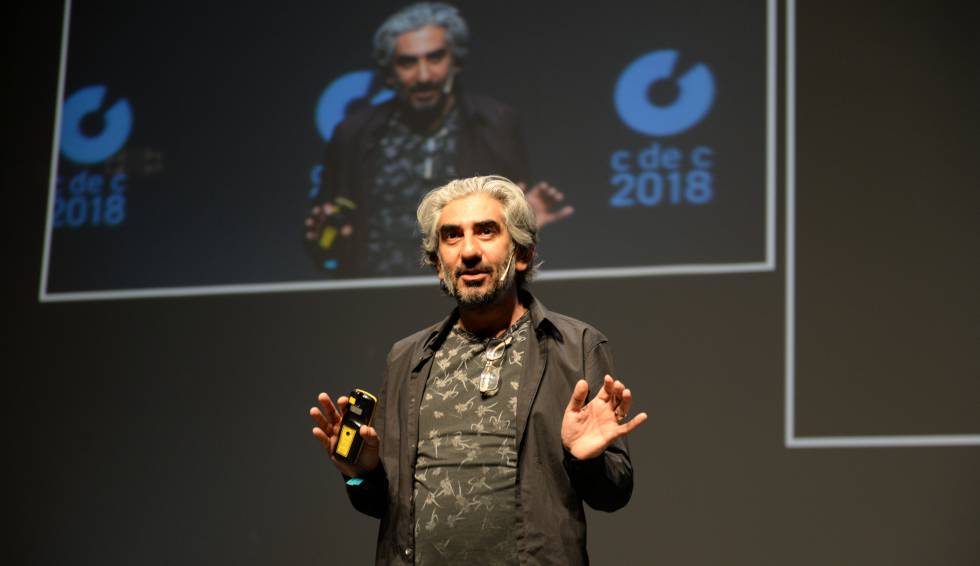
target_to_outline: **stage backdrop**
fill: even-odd
[[[637,482],[631,503],[616,513],[589,512],[589,549],[593,564],[970,565],[980,563],[976,534],[980,528],[980,357],[977,162],[980,86],[976,4],[906,0],[895,2],[766,2],[557,4],[462,2],[474,36],[463,86],[510,104],[522,114],[534,178],[553,181],[576,207],[576,215],[542,231],[545,275],[582,266],[604,277],[537,281],[532,289],[549,308],[591,322],[610,338],[618,370],[651,420],[629,438]],[[347,8],[321,0],[272,4],[171,3],[166,8],[72,2],[66,37],[60,5],[29,1],[11,8],[9,137],[18,143],[1,167],[8,223],[5,378],[11,564],[370,564],[379,523],[351,509],[339,477],[310,433],[309,409],[320,391],[376,390],[390,343],[444,316],[453,305],[434,286],[341,275],[311,261],[302,248],[302,228],[325,144],[317,113],[330,84],[370,67],[370,31],[399,4],[363,3]],[[675,78],[704,67],[713,86],[710,108],[683,132],[646,134],[629,125],[615,105],[616,84],[635,62],[676,52]],[[711,201],[670,203],[672,170],[661,167],[668,147],[690,156],[699,146],[711,148]],[[774,231],[766,227],[767,152],[775,150]],[[635,206],[611,206],[619,190],[632,181]],[[664,187],[660,202],[652,204],[657,173]],[[670,271],[682,276],[607,277]],[[670,108],[655,86],[648,100]],[[777,118],[765,128],[773,99]]]

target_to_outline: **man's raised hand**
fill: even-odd
[[[601,454],[612,441],[632,431],[647,419],[647,413],[640,413],[627,422],[623,422],[628,414],[632,401],[632,395],[622,382],[606,374],[601,390],[589,403],[585,403],[588,396],[588,384],[584,379],[577,382],[563,417],[561,436],[564,448],[574,457],[581,460],[593,458]]]
[[[529,189],[526,184],[522,182],[517,184],[523,189],[528,203],[535,215],[539,229],[548,224],[559,221],[570,216],[574,213],[574,207],[564,203],[565,195],[559,189],[542,180]]]

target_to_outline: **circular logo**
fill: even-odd
[[[369,99],[369,104],[376,105],[388,101],[394,96],[394,91],[384,88],[371,93],[375,79],[373,71],[362,70],[348,73],[341,76],[330,83],[322,93],[317,103],[315,114],[315,121],[320,134],[324,141],[330,141],[335,127],[345,119],[347,109],[351,102],[362,99]]]
[[[94,85],[80,89],[64,102],[62,113],[61,140],[61,150],[64,156],[77,163],[88,164],[100,162],[113,155],[123,147],[129,137],[132,126],[132,111],[127,99],[119,99],[102,114],[103,127],[97,135],[87,135],[82,128],[82,121],[89,115],[101,109],[107,88],[103,85]]]
[[[667,136],[679,133],[693,126],[707,114],[713,102],[715,89],[713,76],[705,64],[698,63],[674,80],[674,68],[679,53],[675,50],[658,50],[644,55],[634,61],[623,71],[616,83],[614,93],[615,108],[626,125],[637,132],[652,136]],[[676,82],[678,92],[672,103],[661,106],[651,100],[650,91],[657,82],[666,80]]]

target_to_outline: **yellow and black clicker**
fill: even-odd
[[[340,433],[334,452],[337,457],[351,464],[356,464],[364,441],[359,434],[359,430],[362,425],[371,426],[378,399],[372,394],[360,389],[355,389],[349,394],[347,406],[342,419]]]

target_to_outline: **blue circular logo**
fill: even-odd
[[[713,102],[715,90],[714,79],[707,66],[701,63],[695,65],[675,80],[678,87],[678,96],[669,106],[659,106],[650,100],[649,92],[654,83],[663,80],[672,80],[678,52],[674,50],[659,50],[645,54],[630,64],[622,73],[617,81],[614,92],[614,105],[624,123],[635,131],[652,136],[667,136],[679,133],[693,126],[707,114]]]
[[[370,104],[375,105],[388,101],[395,95],[391,89],[382,89],[372,94],[371,89],[374,79],[374,72],[363,70],[348,73],[341,76],[330,83],[322,93],[317,103],[315,114],[315,121],[320,134],[324,141],[329,141],[335,128],[345,118],[348,105],[355,100],[369,98]]]
[[[88,115],[101,109],[107,88],[103,85],[94,85],[80,89],[63,103],[61,134],[61,150],[65,157],[77,163],[90,164],[102,161],[113,155],[124,146],[130,134],[132,126],[132,111],[127,99],[120,99],[103,113],[104,126],[101,132],[93,136],[86,135],[82,130],[81,122]]]

